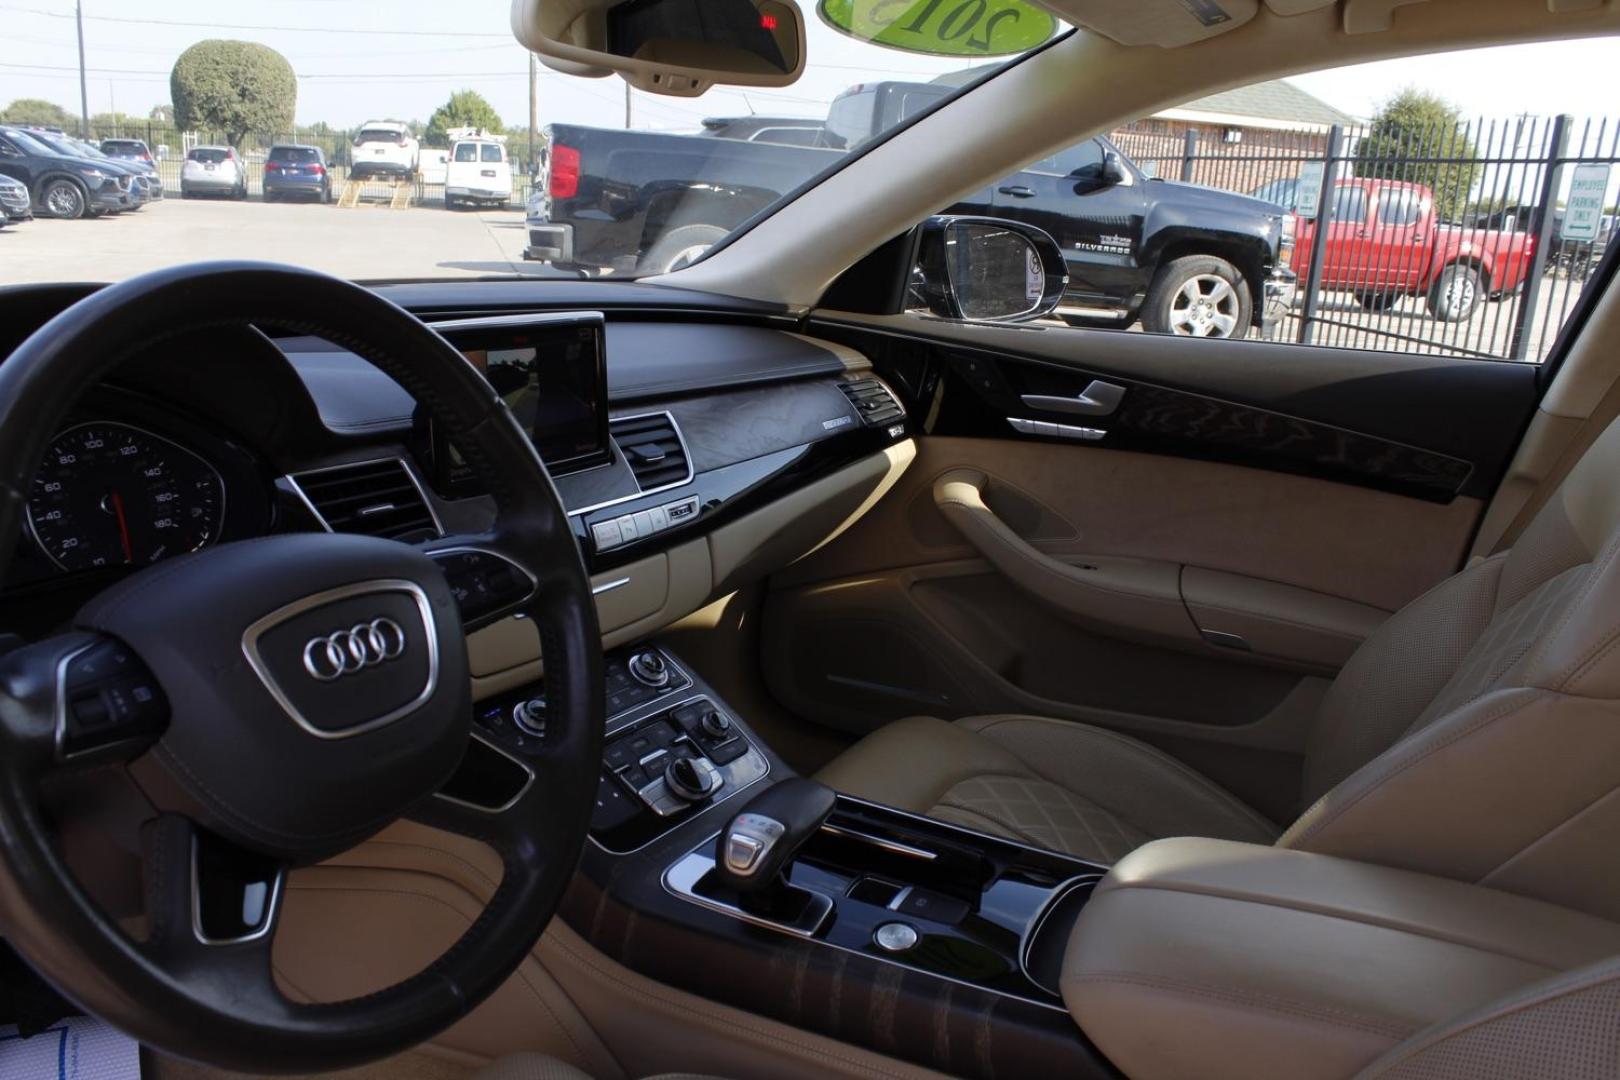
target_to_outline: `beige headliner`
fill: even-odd
[[[1393,9],[1390,31],[1347,34],[1344,20],[1375,4],[1353,0],[1349,13],[1339,4],[1284,17],[1268,6],[1235,30],[1168,52],[1156,45],[1125,47],[1094,33],[1077,32],[973,89],[842,168],[712,255],[689,268],[647,280],[774,302],[802,311],[814,305],[837,275],[890,237],[898,235],[939,207],[949,206],[1019,167],[1114,126],[1208,93],[1307,71],[1406,55],[1507,43],[1620,33],[1620,3],[1570,10],[1575,0],[1430,0]]]

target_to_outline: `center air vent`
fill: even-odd
[[[627,461],[642,492],[646,492],[684,483],[691,479],[691,468],[684,444],[673,419],[667,412],[614,419],[609,424],[612,438]]]
[[[839,383],[840,388],[855,407],[866,427],[879,427],[904,419],[904,410],[884,384],[873,376]]]
[[[402,460],[395,458],[341,466],[295,475],[290,478],[304,496],[309,505],[330,531],[364,534],[409,542],[443,534],[417,481]]]

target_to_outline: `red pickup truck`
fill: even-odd
[[[1375,312],[1387,309],[1403,296],[1424,296],[1431,316],[1445,322],[1467,320],[1485,299],[1512,293],[1524,283],[1534,250],[1534,238],[1523,232],[1442,224],[1436,216],[1432,190],[1416,183],[1355,178],[1335,183],[1333,214],[1328,229],[1321,283],[1324,288],[1352,292],[1362,306]],[[1301,281],[1306,281],[1315,238],[1315,220],[1300,220],[1294,267]]]

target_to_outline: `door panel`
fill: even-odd
[[[1535,371],[1524,366],[1039,327],[966,326],[911,316],[842,316],[812,320],[811,332],[859,347],[926,421],[917,462],[890,494],[842,537],[773,577],[764,608],[762,636],[769,689],[793,712],[857,734],[902,716],[1024,712],[1101,724],[1159,745],[1280,819],[1290,815],[1311,721],[1335,671],[1384,618],[1460,567],[1483,507],[1537,398]]]

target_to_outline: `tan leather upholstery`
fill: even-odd
[[[832,787],[957,824],[1101,862],[1112,862],[1146,841],[1162,836],[1197,835],[1269,843],[1277,837],[1278,828],[1188,767],[1140,742],[1099,728],[1036,717],[996,716],[974,718],[953,724],[926,717],[905,719],[880,730],[824,768],[818,777]]]
[[[1351,658],[1324,699],[1308,742],[1301,815],[1277,842],[1281,845],[1479,883],[1620,919],[1620,863],[1611,856],[1620,838],[1620,482],[1619,422],[1600,437],[1512,548],[1441,583],[1388,620]],[[1029,718],[961,720],[953,730],[912,720],[904,728],[871,736],[823,771],[828,782],[859,795],[961,820],[1095,858],[1114,858],[1138,842],[1179,833],[1245,840],[1264,839],[1263,824],[1229,797],[1152,750],[1080,725],[1052,726]]]
[[[523,1053],[511,1055],[493,1062],[475,1074],[472,1080],[593,1080],[588,1074],[560,1060],[542,1054]],[[648,1078],[648,1080],[716,1080],[693,1074],[670,1073]]]
[[[1611,959],[1538,982],[1424,1031],[1387,1052],[1358,1075],[1361,1080],[1516,1080],[1527,1077],[1555,1077],[1559,1080],[1610,1080],[1620,1074],[1620,959]]]
[[[1569,968],[1620,952],[1620,925],[1533,900],[1434,877],[1273,847],[1183,838],[1148,843],[1115,866],[1082,911],[1065,958],[1062,992],[1073,1014],[1106,1055],[1129,1076],[1308,1080],[1345,1076],[1431,1024]]]

